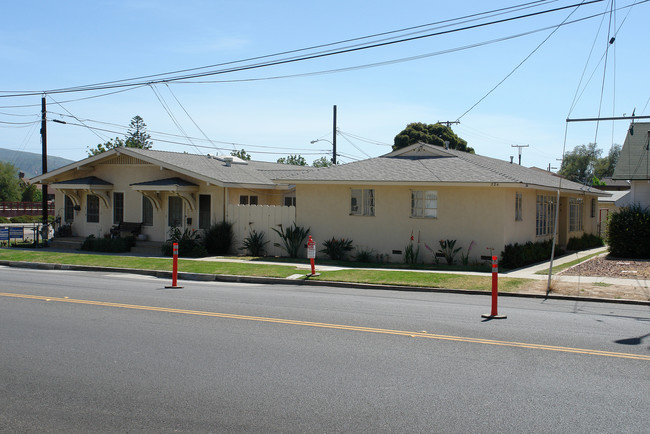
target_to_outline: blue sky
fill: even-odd
[[[331,151],[330,143],[311,140],[332,138],[332,107],[337,104],[339,161],[348,162],[389,152],[394,137],[410,122],[461,121],[452,129],[480,154],[506,160],[512,155],[517,161],[517,150],[511,145],[530,145],[523,150],[522,161],[526,166],[559,167],[566,130],[566,149],[596,141],[605,155],[613,143],[622,144],[628,121],[566,124],[564,119],[605,116],[648,115],[650,94],[647,21],[650,3],[639,0],[619,0],[613,4],[618,11],[553,29],[565,20],[570,21],[609,11],[611,0],[459,32],[321,58],[188,80],[101,91],[47,94],[48,116],[69,124],[48,123],[48,153],[75,160],[87,157],[87,148],[124,134],[132,116],[143,116],[156,149],[195,153],[226,153],[243,147],[254,159],[272,161],[289,154],[302,154],[309,163]],[[580,3],[563,0],[534,2],[523,0],[501,1],[343,1],[315,2],[293,1],[139,1],[7,2],[4,6],[0,39],[0,147],[40,153],[39,129],[41,92],[219,64],[412,27],[524,4],[536,6],[463,23],[451,22],[447,30]],[[405,38],[442,31],[432,26],[398,34]],[[503,83],[473,109],[464,114],[503,79]],[[333,47],[337,48],[383,38],[377,37]],[[384,65],[336,72],[341,69],[380,64]],[[14,91],[28,91],[31,95],[18,97]],[[617,40],[606,49],[614,30]]]

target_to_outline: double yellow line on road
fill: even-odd
[[[635,354],[566,347],[535,344],[456,336],[435,334],[422,331],[418,332],[346,325],[263,317],[171,308],[85,300],[24,294],[6,293],[0,293],[0,297],[7,297],[54,302],[58,302],[150,311],[181,314],[272,323],[342,330],[395,335],[416,338],[424,338],[460,342],[541,350],[609,357],[650,361],[650,356]]]

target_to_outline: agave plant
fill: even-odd
[[[298,258],[299,251],[308,235],[310,228],[305,229],[301,226],[297,226],[294,221],[292,226],[285,229],[280,223],[280,230],[272,228],[280,237],[283,243],[274,243],[274,246],[282,248],[287,252],[287,256],[293,258]]]

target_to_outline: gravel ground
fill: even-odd
[[[598,256],[568,269],[560,273],[564,275],[573,275],[611,277],[619,278],[640,279],[650,279],[650,260],[635,260],[612,258],[605,256]]]
[[[551,294],[616,299],[624,299],[650,301],[650,288],[641,281],[650,279],[650,260],[635,260],[611,258],[604,255],[593,258],[561,272],[554,276],[551,281]],[[581,276],[628,279],[629,284],[610,284],[602,282],[591,283],[583,282],[571,282],[563,281],[562,276]],[[521,292],[536,293],[546,293],[547,281],[538,281],[526,286]]]

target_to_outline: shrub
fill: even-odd
[[[205,232],[204,239],[204,245],[209,255],[224,255],[229,253],[233,244],[234,234],[232,229],[233,225],[231,222],[223,221],[213,225]]]
[[[361,248],[357,246],[356,249],[356,255],[354,255],[353,259],[358,262],[368,263],[373,262],[373,257],[374,259],[376,255],[374,251],[375,250]]]
[[[10,221],[9,219],[3,216],[0,216],[0,223],[9,223]]]
[[[22,216],[17,216],[9,218],[10,222],[13,223],[41,223],[42,221],[42,216],[40,215],[24,215]],[[48,216],[48,222],[51,223],[54,221],[54,216]]]
[[[255,230],[252,230],[247,237],[243,240],[243,247],[239,250],[245,250],[252,256],[263,256],[265,252],[265,245],[270,241],[264,241],[264,232],[257,233]]]
[[[85,239],[81,247],[82,252],[83,251],[106,252],[115,253],[129,252],[134,244],[135,246],[135,238],[131,236],[123,238],[96,238],[92,235],[91,235]]]
[[[612,256],[624,258],[650,258],[650,212],[648,208],[642,208],[639,204],[635,204],[628,207],[621,208],[618,212],[611,214],[608,229],[607,242],[609,246],[609,251]]]
[[[439,240],[440,247],[442,248],[437,251],[446,259],[448,265],[452,265],[454,262],[454,258],[457,253],[461,250],[461,247],[455,249],[456,240]]]
[[[191,231],[187,228],[183,231],[176,227],[169,230],[169,238],[162,244],[162,254],[165,256],[173,256],[173,243],[178,243],[178,253],[179,257],[203,257],[208,255],[206,248],[200,243],[200,234],[194,230]]]
[[[294,221],[293,226],[284,229],[280,223],[280,230],[273,228],[273,229],[280,237],[283,243],[274,243],[275,246],[281,248],[287,252],[288,257],[297,258],[300,250],[311,228],[304,229],[302,226],[297,226]]]
[[[522,267],[531,264],[544,261],[550,258],[552,247],[552,240],[547,240],[534,243],[529,241],[521,245],[517,243],[506,245],[504,249],[501,253],[501,259],[500,264],[503,268],[512,269]],[[555,256],[561,255],[565,252],[556,246],[555,252]]]
[[[415,248],[414,249],[413,242],[411,242],[405,247],[404,254],[404,262],[407,264],[415,264],[418,262],[420,246],[419,245]]]
[[[323,245],[326,248],[319,251],[325,253],[333,260],[341,260],[345,259],[346,254],[353,249],[352,240],[343,238],[337,239],[333,237],[333,238],[324,242]]]
[[[589,234],[585,233],[580,237],[574,237],[570,238],[567,244],[567,250],[585,250],[593,248],[600,247],[604,245],[603,239],[598,236],[593,234]]]

